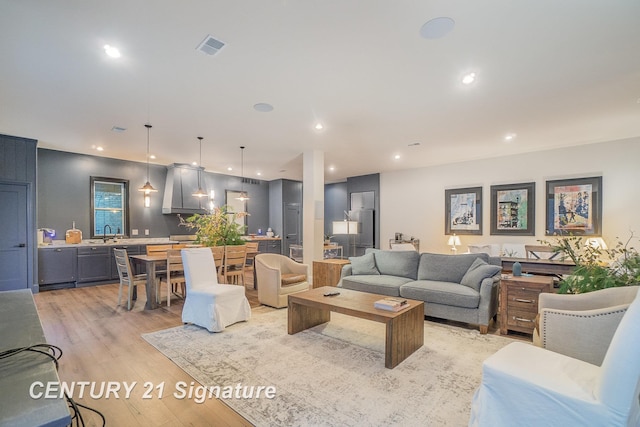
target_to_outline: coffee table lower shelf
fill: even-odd
[[[332,287],[320,287],[296,294],[290,295],[288,299],[288,333],[292,335],[304,330],[330,321],[330,313],[335,312],[386,324],[385,363],[385,367],[391,369],[395,367],[424,344],[424,302],[414,300],[406,300],[409,307],[399,312],[391,312],[374,308],[374,302],[385,297],[380,295]],[[324,293],[340,291],[340,295],[325,297]]]

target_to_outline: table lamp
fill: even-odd
[[[460,237],[454,234],[453,235],[449,237],[448,242],[447,244],[451,246],[451,250],[455,255],[457,252],[457,248],[455,247],[461,245]]]

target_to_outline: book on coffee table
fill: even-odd
[[[388,297],[381,299],[374,302],[374,307],[379,309],[396,312],[408,307],[409,305],[405,299],[393,297]]]

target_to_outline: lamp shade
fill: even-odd
[[[594,248],[604,250],[608,249],[608,248],[602,237],[594,237],[586,239],[586,245],[592,246]]]
[[[332,234],[336,235],[341,234],[358,234],[358,221],[348,221],[332,221]]]
[[[453,235],[449,237],[448,242],[447,244],[451,246],[457,246],[461,245],[461,242],[459,236],[455,235]]]

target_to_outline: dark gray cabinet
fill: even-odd
[[[268,240],[266,241],[260,241],[258,247],[258,251],[261,253],[269,253],[282,254],[282,246],[280,240]]]
[[[71,284],[70,287],[74,287],[73,283],[76,281],[77,263],[77,252],[76,248],[40,248],[38,251],[38,278],[39,285],[44,285]]]
[[[81,247],[77,249],[77,283],[86,283],[103,281],[111,279],[111,260],[110,256],[111,246],[91,246],[89,247]]]

